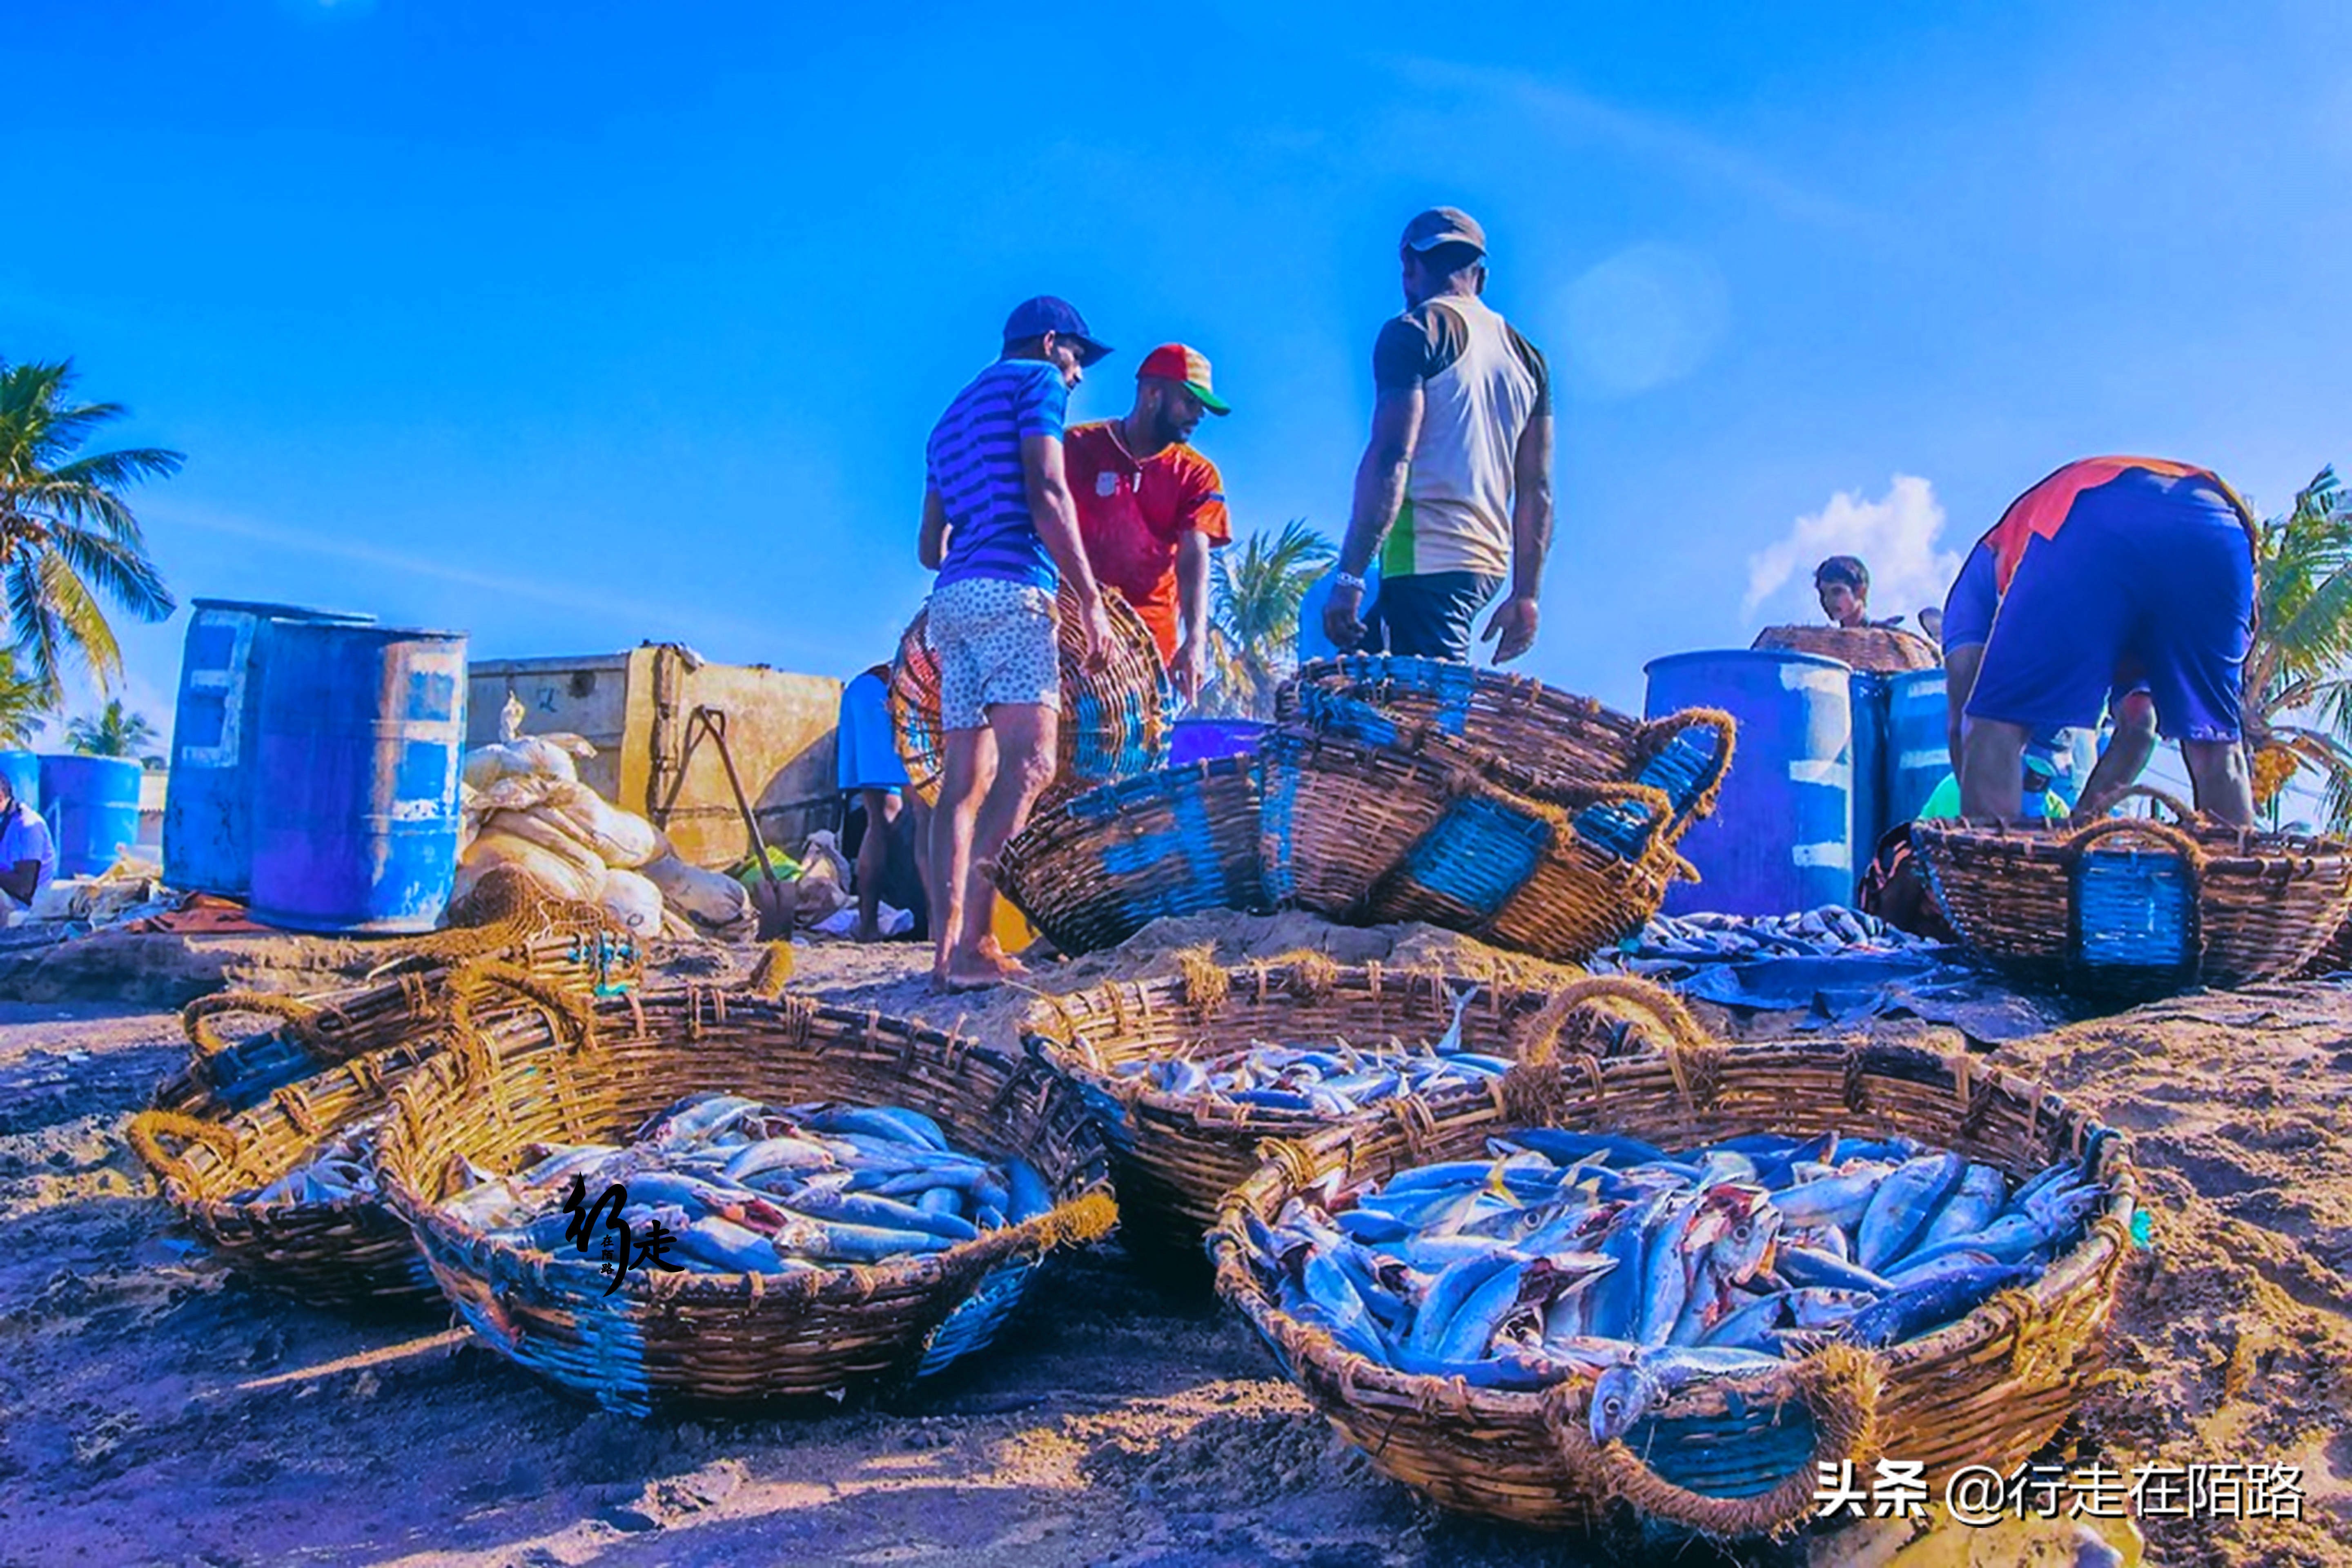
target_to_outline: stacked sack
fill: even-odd
[[[730,933],[753,918],[749,896],[731,879],[688,865],[677,857],[665,837],[646,819],[614,806],[578,779],[574,758],[595,755],[592,745],[576,736],[519,736],[467,752],[462,773],[464,827],[453,903],[462,903],[493,868],[509,868],[550,897],[598,905],[641,937],[659,934],[673,912],[703,929]]]

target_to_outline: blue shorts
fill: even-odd
[[[851,680],[844,689],[840,706],[836,743],[838,786],[845,794],[868,789],[899,790],[908,786],[908,776],[896,747],[895,732],[889,711],[886,681],[869,670]]]
[[[2234,742],[2241,734],[2242,667],[2251,645],[2254,584],[2251,542],[2225,497],[2205,481],[2133,470],[2080,495],[2054,536],[2030,540],[1995,617],[1967,715],[2030,728],[2095,725],[2120,669],[2143,676],[2166,739]]]

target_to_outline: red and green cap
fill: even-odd
[[[1186,345],[1173,342],[1160,345],[1150,353],[1138,369],[1138,378],[1157,377],[1182,383],[1202,403],[1208,411],[1220,416],[1230,414],[1230,406],[1213,394],[1210,363],[1205,356]]]

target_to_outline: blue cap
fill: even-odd
[[[1082,366],[1092,366],[1113,351],[1093,336],[1078,310],[1063,299],[1041,295],[1023,302],[1007,317],[1003,334],[1005,343],[1025,341],[1051,332],[1077,345]]]

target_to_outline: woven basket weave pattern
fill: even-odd
[[[2102,1342],[2137,1190],[2122,1142],[2055,1097],[1969,1062],[1904,1047],[1810,1044],[1675,1050],[1573,1065],[1528,1063],[1495,1095],[1454,1094],[1305,1142],[1267,1143],[1267,1162],[1228,1202],[1210,1239],[1220,1293],[1244,1311],[1314,1405],[1381,1470],[1453,1509],[1541,1527],[1592,1527],[1622,1508],[1704,1533],[1734,1536],[1790,1531],[1811,1515],[1816,1461],[1851,1458],[1864,1473],[1878,1457],[1920,1460],[1937,1488],[1963,1464],[2011,1468],[2049,1440],[2102,1362]],[[1429,1162],[1483,1156],[1488,1137],[1528,1122],[1626,1132],[1673,1149],[1756,1131],[1800,1134],[1830,1128],[1864,1136],[1902,1132],[2024,1176],[2055,1160],[2088,1154],[2109,1195],[2089,1235],[2029,1289],[2008,1291],[1951,1326],[1880,1352],[1837,1347],[1802,1364],[1736,1382],[1752,1420],[1759,1405],[1781,1439],[1726,1441],[1727,1422],[1738,1423],[1720,1385],[1699,1384],[1674,1397],[1625,1444],[1596,1449],[1584,1434],[1586,1384],[1567,1383],[1543,1394],[1488,1392],[1377,1367],[1282,1312],[1249,1262],[1244,1209],[1270,1220],[1291,1195],[1326,1180],[1349,1187]]]
[[[788,996],[780,1000],[697,988],[602,1004],[587,1041],[520,1018],[483,1032],[476,1047],[438,1057],[401,1088],[379,1160],[390,1201],[411,1223],[443,1290],[470,1327],[516,1362],[615,1409],[639,1414],[661,1403],[817,1397],[939,1368],[934,1335],[966,1352],[988,1342],[1039,1257],[1058,1246],[1099,1236],[1114,1220],[1102,1141],[1075,1095],[1044,1070],[933,1029]],[[783,1104],[820,1099],[907,1106],[938,1119],[956,1147],[990,1154],[1019,1153],[1041,1172],[1058,1204],[1052,1213],[939,1254],[781,1277],[631,1270],[611,1296],[595,1260],[531,1251],[475,1232],[441,1207],[455,1155],[504,1171],[532,1141],[614,1142],[682,1096],[709,1089]],[[958,1308],[985,1292],[981,1313],[958,1318]]]

